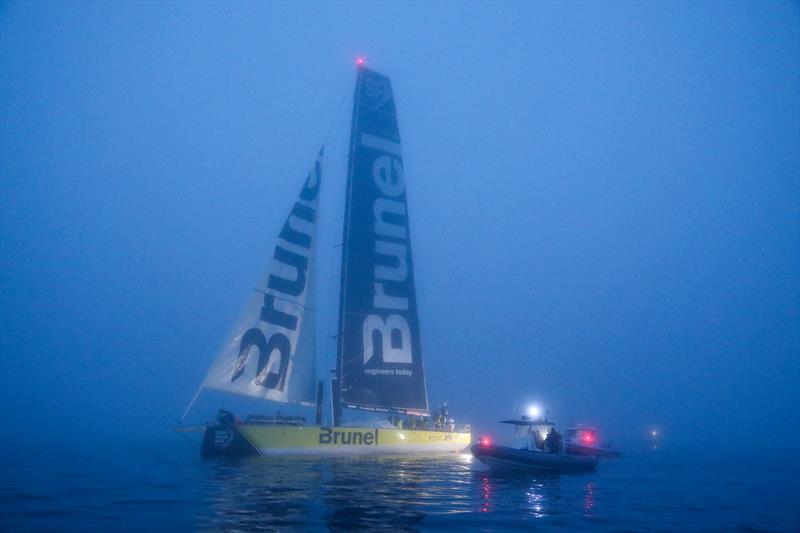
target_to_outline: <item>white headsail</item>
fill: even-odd
[[[274,401],[313,405],[315,401],[315,364],[313,274],[315,256],[322,150],[282,228],[272,256],[244,308],[229,339],[222,348],[204,381],[203,387]]]

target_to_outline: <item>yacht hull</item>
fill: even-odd
[[[303,455],[307,456],[389,454],[426,454],[449,453],[461,451],[471,443],[471,433],[358,427],[282,426],[237,424],[233,425],[210,425],[205,430],[201,452],[202,457],[239,457],[263,455]]]

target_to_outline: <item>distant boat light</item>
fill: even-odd
[[[541,410],[539,406],[535,405],[532,405],[528,407],[527,412],[530,417],[534,419],[536,419],[540,418],[541,414]]]

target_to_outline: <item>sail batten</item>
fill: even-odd
[[[314,292],[314,273],[322,151],[308,176],[281,229],[271,257],[245,305],[231,335],[221,349],[203,383],[203,388],[279,402],[314,406],[316,395]]]
[[[337,367],[339,400],[343,407],[373,411],[425,414],[428,408],[422,360],[402,157],[402,151],[391,84],[387,77],[362,67],[358,72],[353,110],[343,239]]]

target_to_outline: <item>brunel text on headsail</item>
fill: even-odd
[[[305,300],[308,268],[316,219],[316,201],[319,191],[319,161],[314,170],[310,173],[300,194],[284,224],[274,251],[273,271],[269,275],[260,314],[260,323],[245,332],[240,343],[239,354],[231,378],[232,383],[243,375],[251,350],[255,346],[258,351],[258,362],[254,383],[268,389],[283,391],[286,383],[290,358],[295,352],[302,315],[300,311]]]

